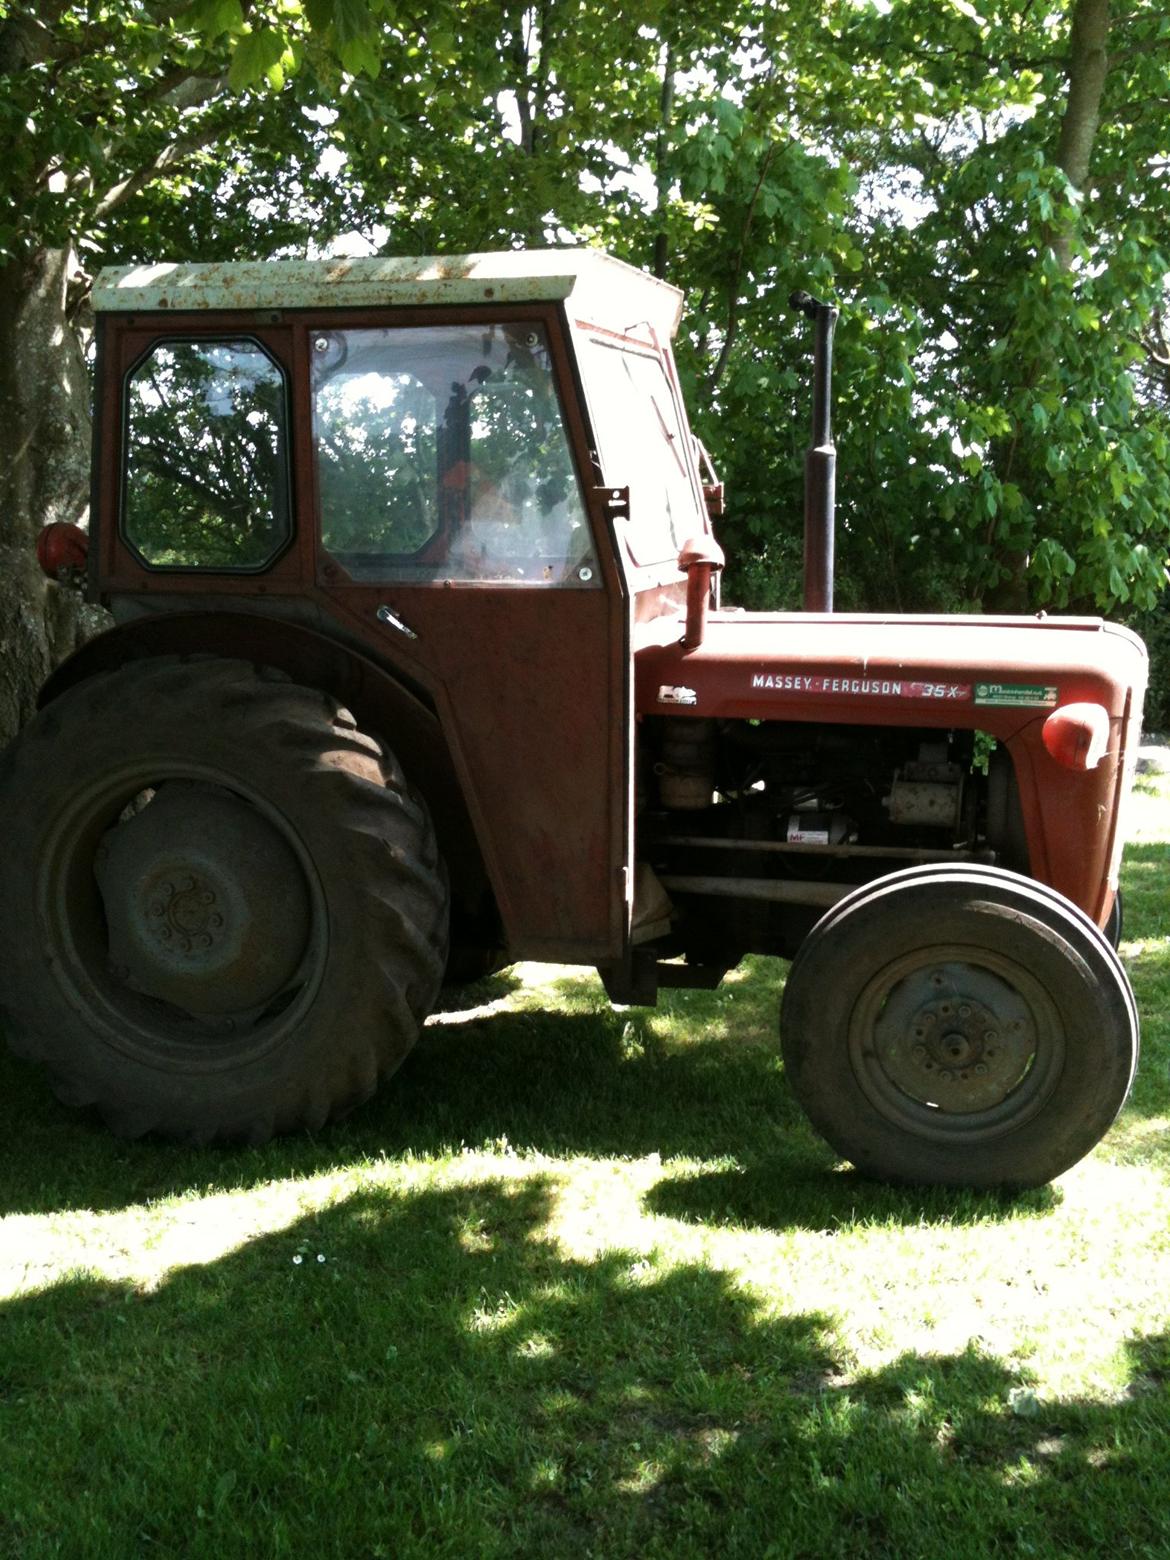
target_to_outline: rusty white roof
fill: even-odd
[[[98,311],[137,312],[519,303],[570,300],[574,316],[619,330],[648,321],[661,336],[674,336],[681,313],[681,291],[595,249],[582,247],[429,257],[251,261],[224,263],[164,263],[102,269],[94,285],[93,304]]]

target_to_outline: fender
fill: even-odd
[[[118,625],[89,641],[51,673],[37,700],[40,709],[89,677],[113,670],[133,660],[171,655],[237,658],[277,668],[297,683],[326,690],[352,712],[359,726],[387,742],[414,788],[425,797],[449,873],[454,904],[467,913],[482,914],[490,890],[482,856],[437,715],[423,691],[397,677],[362,652],[315,629],[281,619],[241,612],[197,610],[146,616]]]

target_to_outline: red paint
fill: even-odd
[[[80,527],[68,522],[53,522],[43,528],[36,540],[36,553],[39,565],[49,578],[58,579],[63,572],[86,569],[89,540],[87,533]]]

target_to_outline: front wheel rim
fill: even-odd
[[[854,1006],[849,1024],[848,1057],[855,1080],[881,1117],[897,1129],[931,1141],[972,1145],[1014,1131],[1038,1114],[1052,1094],[1065,1064],[1065,1033],[1059,1010],[1048,988],[1016,960],[987,948],[950,944],[917,949],[890,962],[867,983]]]

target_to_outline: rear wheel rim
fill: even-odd
[[[328,938],[324,894],[306,846],[280,809],[232,775],[212,767],[163,758],[138,759],[85,788],[55,822],[39,872],[38,905],[60,976],[79,1006],[100,1021],[107,1044],[147,1065],[204,1071],[237,1066],[282,1044],[315,999],[325,968]],[[173,854],[174,872],[152,871],[149,860],[123,860],[112,877],[102,870],[102,853],[126,856],[118,831],[131,825],[135,800],[179,786],[188,787],[198,813],[201,797],[221,797],[244,826],[250,817],[263,850],[284,862],[273,878],[293,901],[291,927],[264,974],[250,970],[246,949],[240,950],[221,1000],[198,1003],[199,980],[181,980],[184,960],[189,974],[210,951],[212,975],[223,975],[224,932],[239,936],[249,897],[239,874],[234,881],[226,860],[185,859],[181,843]],[[167,961],[161,934],[164,927],[193,946]],[[195,942],[211,936],[211,950]],[[211,925],[217,913],[225,925]]]

